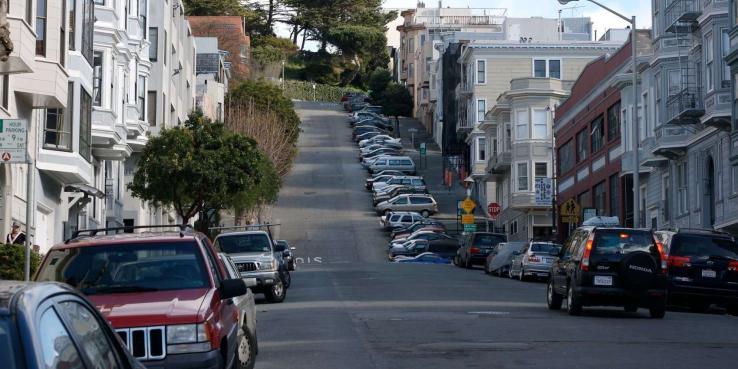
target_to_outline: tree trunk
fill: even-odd
[[[267,17],[266,26],[269,31],[273,33],[273,28],[272,28],[275,9],[275,2],[278,0],[269,0],[269,4]]]
[[[306,39],[307,37],[307,30],[306,28],[303,32],[303,37],[301,46],[300,50],[303,51],[304,51]]]

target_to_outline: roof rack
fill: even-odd
[[[279,226],[282,224],[276,223],[268,223],[264,224],[251,224],[247,225],[229,226],[215,227],[211,227],[208,229],[213,230],[233,230],[237,229],[256,228],[268,228],[274,226]]]
[[[679,233],[679,232],[683,231],[687,231],[700,232],[717,234],[733,236],[734,235],[728,232],[713,229],[705,228],[682,227],[677,227],[675,228],[669,228],[663,229],[661,230],[667,231],[671,231]]]
[[[174,228],[178,228],[179,230],[180,237],[184,237],[187,234],[193,233],[193,228],[187,224],[174,224],[170,225],[148,225],[130,226],[114,227],[91,229],[87,229],[74,231],[71,238],[66,240],[65,243],[66,244],[73,240],[77,239],[84,236],[89,237],[93,237],[102,232],[108,233],[109,232],[113,232],[113,234],[140,229],[151,229]]]

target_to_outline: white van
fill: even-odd
[[[406,156],[392,156],[388,157],[382,157],[376,160],[367,167],[370,173],[379,172],[385,170],[398,170],[410,174],[416,174],[416,167],[414,163],[410,157]]]

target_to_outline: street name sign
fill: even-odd
[[[5,119],[0,121],[0,158],[2,163],[27,163],[27,136],[28,134],[27,121],[23,120],[13,120]]]

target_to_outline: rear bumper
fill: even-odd
[[[469,257],[470,264],[475,265],[484,265],[486,264],[487,254],[481,254],[477,255],[473,255]]]
[[[531,276],[547,276],[550,274],[550,270],[551,266],[546,264],[530,264],[526,265],[522,265],[522,270],[524,275]]]
[[[688,302],[701,302],[721,304],[738,304],[738,289],[724,289],[692,286],[670,283],[669,288],[669,300],[671,303]]]
[[[634,303],[641,307],[661,306],[666,303],[667,289],[631,290],[627,290],[619,288],[580,287],[574,290],[574,294],[580,298],[582,305],[597,306],[623,306],[627,304]]]
[[[149,369],[218,369],[220,365],[220,351],[216,350],[201,353],[175,354],[166,356],[163,360],[149,361],[143,361],[142,363]]]

